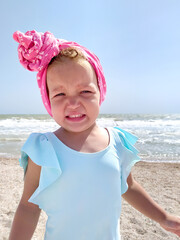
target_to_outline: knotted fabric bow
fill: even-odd
[[[19,43],[18,50],[18,54],[19,60],[23,67],[31,71],[37,71],[37,80],[40,90],[43,103],[48,113],[52,116],[50,103],[47,92],[46,83],[46,79],[47,69],[48,65],[53,57],[58,55],[62,49],[66,48],[71,47],[79,48],[94,69],[96,73],[99,88],[100,92],[100,105],[104,101],[106,93],[106,84],[104,75],[102,67],[98,58],[96,55],[84,47],[80,45],[75,42],[69,42],[63,39],[59,39],[55,38],[53,34],[49,32],[42,33],[34,30],[30,31],[27,31],[25,34],[17,30],[13,35],[14,40]]]

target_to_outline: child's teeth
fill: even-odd
[[[83,115],[70,115],[72,116],[68,116],[71,118],[81,117]]]

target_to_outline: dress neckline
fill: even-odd
[[[108,132],[109,138],[109,143],[107,147],[99,151],[90,153],[86,152],[84,152],[78,151],[74,149],[69,147],[65,144],[52,132],[49,133],[53,136],[53,137],[56,143],[63,147],[65,150],[74,154],[82,155],[83,157],[83,155],[86,156],[92,156],[99,155],[103,154],[108,151],[112,144],[112,135],[110,130],[109,127],[107,127],[104,129]]]

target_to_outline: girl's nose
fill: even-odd
[[[79,107],[80,105],[78,97],[69,97],[67,100],[67,107],[73,109],[75,109]]]

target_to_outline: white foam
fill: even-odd
[[[178,158],[180,162],[180,115],[155,116],[139,115],[129,115],[125,116],[121,115],[108,115],[108,118],[103,116],[97,119],[97,123],[101,126],[105,127],[110,126],[112,127],[117,126],[134,134],[138,136],[140,140],[139,140],[137,145],[140,151],[144,155],[146,159],[153,158],[158,160],[159,159],[166,162],[172,159],[176,160]],[[0,151],[3,156],[7,154],[17,156],[20,152],[20,146],[22,146],[25,141],[30,133],[35,132],[47,132],[56,130],[59,127],[54,120],[48,117],[35,116],[28,116],[8,117],[0,120]]]

